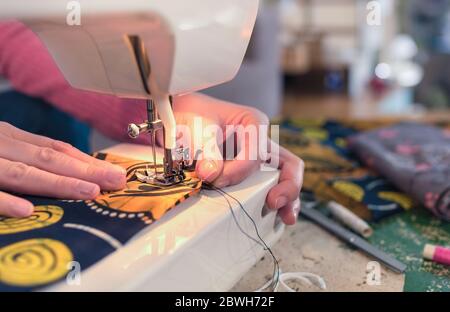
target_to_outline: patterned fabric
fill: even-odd
[[[415,123],[403,123],[360,134],[351,140],[351,146],[366,164],[393,182],[398,188],[414,197],[419,202],[432,211],[438,217],[450,222],[450,131]]]
[[[106,154],[96,154],[97,157],[122,166],[127,169],[128,182],[126,189],[119,192],[104,192],[95,201],[58,200],[34,197],[25,197],[35,203],[35,211],[31,217],[21,219],[0,217],[0,291],[34,290],[62,280],[67,276],[72,261],[76,261],[83,271],[122,246],[143,229],[158,220],[168,211],[184,200],[200,191],[202,182],[192,174],[188,175],[184,183],[168,187],[158,187],[140,183],[134,176],[134,171],[152,166],[146,162],[126,159]]]
[[[313,192],[317,198],[327,201],[333,200],[342,204],[364,219],[370,221],[377,221],[385,217],[410,208],[414,205],[413,200],[407,195],[401,192],[385,179],[361,164],[356,156],[348,147],[348,139],[362,130],[371,129],[387,124],[391,121],[369,121],[365,122],[320,120],[285,120],[281,122],[280,137],[281,144],[303,159],[305,163],[304,189]]]

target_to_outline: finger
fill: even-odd
[[[119,167],[98,159],[97,159],[82,152],[71,145],[62,141],[54,140],[50,138],[30,133],[3,122],[2,124],[0,121],[0,132],[11,138],[38,146],[51,148],[57,151],[68,155],[74,158],[87,163],[92,164],[109,169],[114,170],[115,167]]]
[[[222,130],[215,120],[204,118],[198,118],[195,114],[189,113],[185,113],[181,114],[176,114],[177,124],[177,146],[189,147],[191,159],[196,160],[196,172],[198,177],[204,181],[211,182],[219,176],[223,169],[223,161],[222,152],[219,144],[223,139]]]
[[[31,202],[20,198],[0,191],[0,215],[10,217],[20,218],[27,217],[31,215],[34,209],[34,207]]]
[[[284,181],[281,182],[270,190],[267,197],[267,203],[270,209],[278,210],[285,206],[289,203],[295,201],[299,196],[299,186],[295,184],[291,181]]]
[[[61,176],[26,165],[22,163],[14,162],[4,159],[0,159],[0,170],[3,174],[0,177],[0,189],[17,193],[32,195],[53,197],[63,199],[73,199],[86,200],[93,199],[99,195],[100,191],[99,186],[93,183],[73,178]]]
[[[240,183],[253,173],[258,170],[261,163],[260,161],[250,160],[239,160],[235,159],[235,160],[225,162],[224,165],[222,174],[219,177],[214,183],[215,186],[221,188],[232,185],[235,185]]]
[[[223,170],[224,164],[223,160],[215,158],[206,158],[199,161],[196,166],[196,170],[198,177],[204,181],[210,182],[210,183],[217,179],[219,177]]]
[[[283,207],[279,210],[279,215],[284,223],[287,225],[294,225],[297,221],[301,206],[301,203],[299,198],[298,197],[295,201],[290,203]]]
[[[109,171],[107,168],[98,166],[84,162],[47,147],[41,147],[9,138],[4,137],[0,139],[0,157],[13,161],[19,162],[56,174],[92,182],[98,185],[105,190],[116,190],[125,187],[126,181],[126,173],[124,169],[119,167],[112,167]]]
[[[196,170],[198,177],[204,181],[211,182],[215,180],[220,176],[224,169],[224,163],[222,153],[218,143],[215,135],[209,139],[209,142],[203,142],[203,148],[201,152],[200,158],[196,165]]]
[[[303,177],[304,165],[303,161],[285,149],[280,147],[279,154],[280,174],[279,183],[269,191],[266,201],[271,209],[280,209],[290,202],[294,202],[299,196],[303,182]]]
[[[255,139],[248,138],[244,138],[241,142],[241,149],[234,159],[229,161],[225,161],[222,174],[218,178],[214,183],[214,185],[221,188],[224,187],[241,183],[243,181],[249,176],[260,168],[261,162],[259,158],[258,151],[258,143],[252,142]],[[231,138],[236,137],[227,133],[227,137]],[[232,145],[227,142],[226,145]],[[246,143],[242,143],[243,140]]]

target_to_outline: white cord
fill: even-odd
[[[323,290],[327,289],[326,288],[326,283],[324,279],[320,276],[312,273],[304,272],[294,272],[282,273],[280,269],[278,276],[279,275],[278,281],[273,290],[271,291],[278,292],[297,292],[286,284],[288,281],[299,280],[309,285],[314,285]],[[270,289],[268,288],[274,283],[273,279],[271,279],[263,286],[254,292],[262,292]]]

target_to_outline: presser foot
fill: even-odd
[[[193,165],[188,165],[187,160],[189,157],[189,150],[184,148],[178,148],[173,151],[174,156],[175,154],[175,159],[172,159],[172,150],[166,150],[164,161],[164,170],[161,172],[157,170],[156,158],[154,155],[152,166],[153,164],[153,168],[147,168],[142,170],[136,171],[135,175],[138,180],[143,183],[160,186],[165,186],[165,187],[179,184],[185,181],[186,177],[185,172],[191,171]],[[193,164],[195,165],[195,161]]]
[[[140,182],[153,185],[166,187],[176,185],[181,183],[185,181],[186,177],[183,171],[179,172],[175,172],[171,175],[167,175],[163,173],[156,173],[150,169],[146,169],[144,170],[139,170],[134,173],[136,177]]]

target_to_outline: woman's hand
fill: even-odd
[[[54,197],[58,198],[87,200],[92,199],[99,195],[100,190],[118,190],[126,186],[126,174],[123,168],[96,159],[85,154],[68,144],[26,132],[16,128],[6,122],[0,122],[0,215],[15,217],[27,217],[33,212],[33,205],[28,201],[7,193],[10,192],[31,195]]]
[[[274,210],[278,210],[283,222],[289,225],[295,224],[300,208],[300,201],[299,196],[303,180],[303,174],[304,166],[303,161],[287,150],[268,139],[267,127],[269,123],[267,116],[255,109],[222,101],[199,94],[194,94],[176,98],[174,102],[174,111],[178,129],[178,138],[185,141],[191,149],[195,149],[195,138],[203,144],[201,148],[203,154],[197,163],[196,168],[198,176],[220,188],[240,183],[255,171],[260,169],[260,165],[267,160],[260,157],[249,157],[251,148],[259,148],[261,142],[268,142],[272,150],[279,149],[278,155],[271,155],[272,164],[275,157],[281,173],[278,185],[271,189],[266,200],[269,207]],[[231,127],[241,126],[246,127],[254,127],[257,132],[257,138],[252,140],[244,138],[238,139],[235,148],[237,152],[232,155],[231,160],[229,154],[224,162],[224,139],[236,134],[225,129]],[[205,136],[205,132],[211,134]],[[231,151],[225,151],[227,155]],[[208,127],[210,131],[205,131]],[[191,132],[188,136],[186,132]]]

